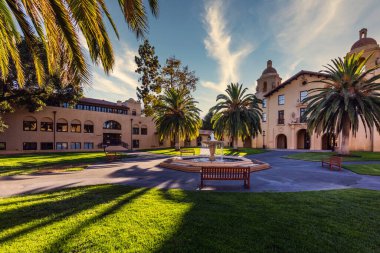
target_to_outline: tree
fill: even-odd
[[[201,129],[206,130],[213,130],[212,120],[213,114],[214,116],[213,111],[209,110],[209,111],[205,116],[202,121],[202,125]]]
[[[198,136],[198,132],[201,125],[201,120],[199,115],[200,109],[196,107],[197,102],[193,98],[188,90],[182,89],[168,88],[170,89],[165,90],[164,94],[159,97],[162,103],[156,106],[154,114],[154,119],[159,136],[161,141],[166,138],[175,139],[176,145],[176,149],[180,150],[180,141],[186,138],[195,138]]]
[[[219,94],[216,99],[217,104],[210,109],[215,114],[212,118],[213,127],[216,135],[219,139],[226,133],[232,140],[234,149],[238,148],[237,144],[238,138],[242,138],[254,136],[261,132],[261,127],[262,111],[259,105],[261,102],[255,95],[247,93],[248,89],[246,88],[243,89],[243,85],[238,83],[231,83],[226,90],[227,95],[223,94]]]
[[[23,86],[25,82],[25,77],[28,73],[23,71],[21,56],[16,44],[21,41],[21,34],[25,39],[32,56],[38,83],[41,85],[45,83],[45,70],[40,57],[41,51],[38,45],[38,41],[43,41],[43,49],[47,58],[47,71],[49,75],[58,74],[63,84],[88,83],[89,73],[79,38],[81,34],[86,41],[91,59],[96,64],[101,63],[106,73],[112,70],[114,59],[113,49],[105,27],[103,15],[109,21],[117,37],[119,36],[116,27],[108,10],[104,0],[88,0],[84,1],[72,0],[56,0],[52,1],[42,0],[0,0],[0,76],[4,80],[9,76],[9,63],[13,62],[17,73],[16,77],[19,85]],[[137,37],[143,36],[147,31],[148,26],[146,9],[142,0],[117,0],[129,28],[134,31]],[[158,16],[158,0],[148,0],[149,6],[153,15]]]
[[[171,57],[166,60],[166,65],[162,68],[160,81],[163,89],[177,88],[178,89],[185,89],[189,91],[196,91],[196,85],[199,79],[195,76],[195,72],[189,70],[188,66],[182,66],[182,62],[174,57]]]
[[[139,46],[139,51],[138,49],[139,56],[135,56],[135,61],[137,65],[135,72],[141,75],[139,79],[141,86],[137,88],[137,96],[139,100],[143,102],[144,106],[144,114],[147,116],[152,116],[154,111],[153,107],[158,103],[158,96],[161,92],[161,86],[159,80],[160,64],[158,58],[155,54],[155,48],[149,44],[149,40],[145,40],[143,44]]]
[[[344,59],[339,58],[332,60],[332,64],[325,66],[326,70],[320,71],[326,75],[322,80],[317,80],[312,82],[322,82],[326,86],[322,88],[315,88],[310,91],[311,95],[303,101],[308,104],[304,115],[307,119],[308,126],[308,130],[317,134],[328,133],[342,134],[340,154],[345,155],[349,155],[349,144],[350,132],[355,136],[359,127],[359,122],[363,123],[366,134],[368,130],[372,134],[374,126],[379,133],[380,129],[380,84],[377,82],[380,78],[380,74],[376,75],[372,74],[374,70],[378,69],[380,66],[376,66],[366,69],[365,67],[370,57],[363,59],[362,53],[347,55]]]
[[[59,77],[55,75],[47,75],[45,78],[45,83],[42,87],[37,84],[37,76],[33,61],[32,55],[25,40],[23,40],[18,46],[25,73],[29,73],[25,78],[25,85],[21,88],[17,80],[17,73],[16,66],[11,63],[8,77],[4,80],[0,79],[0,115],[6,113],[12,112],[19,107],[24,107],[32,112],[41,110],[45,105],[54,105],[58,106],[62,103],[67,103],[72,105],[82,96],[83,90],[81,85],[74,86],[76,85],[71,84],[64,86],[62,84]],[[43,66],[47,71],[47,60],[43,50],[41,52],[41,58]],[[0,119],[0,132],[4,131],[6,124]],[[38,46],[43,47],[42,43]]]

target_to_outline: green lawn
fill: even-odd
[[[343,166],[344,168],[352,171],[359,174],[371,175],[380,176],[380,164],[351,164],[349,165],[345,165]]]
[[[224,148],[223,152],[225,156],[226,155],[242,156],[254,154],[259,154],[267,151],[262,149],[244,148],[239,148],[239,150],[238,151],[234,150],[231,148]],[[149,153],[167,155],[179,156],[180,152],[175,150],[174,148],[164,148],[160,149],[148,150]],[[192,148],[181,148],[184,149],[191,149],[195,150],[195,154],[198,155],[200,154],[200,149],[199,147],[196,147]],[[219,148],[216,152],[217,155],[221,155],[221,151]],[[183,154],[186,155],[192,155],[190,154]]]
[[[300,160],[313,161],[320,161],[324,159],[328,158],[333,155],[337,154],[333,152],[305,152],[303,153],[298,153],[286,156],[285,158],[296,159]],[[344,157],[343,160],[346,161],[380,161],[380,152],[369,152],[359,151],[355,151],[350,153],[353,155],[360,156],[358,157]]]
[[[118,185],[102,185],[70,189],[48,193],[0,199],[0,252],[346,252],[378,252],[380,244],[380,192],[356,189],[312,192],[286,193],[240,193],[206,192],[136,188]]]
[[[64,171],[69,171],[80,170],[86,167],[91,164],[102,161],[106,161],[104,152],[96,152],[78,153],[67,152],[63,153],[45,153],[31,154],[9,155],[0,155],[0,176],[8,176],[22,174],[28,174],[37,172],[42,170],[53,169],[60,169]]]

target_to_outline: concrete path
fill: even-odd
[[[22,176],[0,177],[0,196],[4,197],[13,195],[39,192],[56,189],[79,186],[112,183],[124,184],[133,186],[167,188],[178,188],[188,190],[197,190],[200,180],[199,173],[187,173],[156,167],[159,163],[165,159],[161,156],[149,156],[140,158],[129,159],[121,162],[94,165],[83,171],[78,172],[52,173],[44,175],[28,175]],[[272,151],[266,153],[248,156],[248,158],[261,160],[270,164],[273,168],[251,174],[251,191],[256,192],[270,191],[277,192],[286,192],[320,190],[352,188],[359,188],[380,190],[380,176],[359,175],[347,170],[338,172],[329,170],[320,166],[320,162],[312,162],[281,158],[292,153],[288,151]],[[241,181],[208,181],[204,190],[244,191]]]

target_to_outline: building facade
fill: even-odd
[[[115,103],[103,100],[88,98],[82,98],[74,108],[68,108],[65,104],[60,107],[46,106],[43,111],[35,112],[29,112],[23,109],[17,110],[15,113],[7,114],[3,117],[9,127],[4,132],[0,134],[0,150],[3,152],[18,152],[23,151],[32,152],[36,151],[41,152],[48,152],[53,150],[60,151],[79,151],[102,150],[104,145],[127,149],[140,149],[155,148],[161,146],[169,145],[169,142],[159,143],[158,137],[153,120],[149,117],[145,117],[141,115],[141,104],[133,99],[130,99],[124,102],[119,101]]]
[[[267,67],[257,81],[256,96],[263,100],[263,116],[262,125],[263,133],[254,140],[254,147],[260,147],[286,149],[299,149],[324,150],[339,149],[341,136],[335,136],[328,134],[324,134],[320,136],[313,134],[309,135],[306,123],[301,116],[308,105],[301,102],[308,96],[310,90],[314,88],[323,87],[325,84],[316,82],[310,83],[312,81],[317,81],[324,77],[322,73],[302,70],[283,82],[276,70],[272,65],[272,61],[267,61]],[[363,57],[367,57],[372,54],[372,56],[365,67],[368,68],[380,64],[380,48],[375,39],[367,37],[367,29],[362,29],[359,33],[359,40],[354,43],[350,50],[349,54],[364,51]],[[380,151],[380,134],[373,128],[373,134],[366,133],[362,124],[356,136],[350,136],[350,150]]]

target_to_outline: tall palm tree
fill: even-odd
[[[104,0],[0,0],[0,76],[4,79],[8,76],[10,59],[14,62],[17,72],[17,81],[21,87],[24,83],[24,74],[17,45],[23,35],[32,54],[39,84],[43,84],[45,74],[37,42],[42,41],[47,56],[48,68],[49,73],[59,73],[63,83],[88,83],[89,75],[88,67],[81,49],[80,37],[82,34],[86,41],[91,59],[96,64],[101,63],[106,73],[113,69],[114,59],[113,49],[105,27],[103,14],[110,23],[117,37],[119,37],[116,27],[108,10]],[[139,37],[146,33],[148,26],[146,9],[142,0],[118,0],[119,5],[130,29]],[[149,6],[153,15],[158,16],[158,0],[148,0]]]
[[[238,138],[243,138],[255,136],[261,131],[261,125],[262,111],[259,105],[262,102],[254,95],[246,92],[248,91],[247,87],[243,89],[243,85],[238,83],[231,83],[226,90],[227,95],[223,94],[218,95],[216,99],[217,103],[215,106],[210,109],[214,114],[212,121],[215,134],[219,137],[223,136],[223,134],[227,134],[232,140],[234,149],[238,149],[237,144]]]
[[[380,66],[376,66],[366,69],[365,66],[371,56],[367,58],[362,58],[363,52],[362,53],[347,55],[344,59],[340,58],[332,60],[332,64],[325,66],[326,70],[320,71],[326,75],[322,80],[313,81],[325,83],[325,87],[311,90],[311,96],[304,100],[308,105],[304,115],[307,117],[308,128],[310,132],[323,133],[333,133],[337,135],[342,133],[340,153],[344,155],[349,154],[349,144],[350,132],[355,136],[358,130],[360,121],[363,123],[366,134],[368,130],[372,134],[374,126],[379,133],[380,129],[380,83],[378,82],[380,75],[374,75],[373,71],[379,68]]]
[[[162,96],[160,96],[160,104],[155,107],[155,111],[153,116],[159,136],[161,140],[165,138],[175,139],[176,145],[176,149],[180,150],[180,141],[186,138],[192,139],[197,137],[202,122],[199,114],[201,110],[195,106],[199,102],[196,102],[187,89],[181,89],[171,88],[166,90]]]

